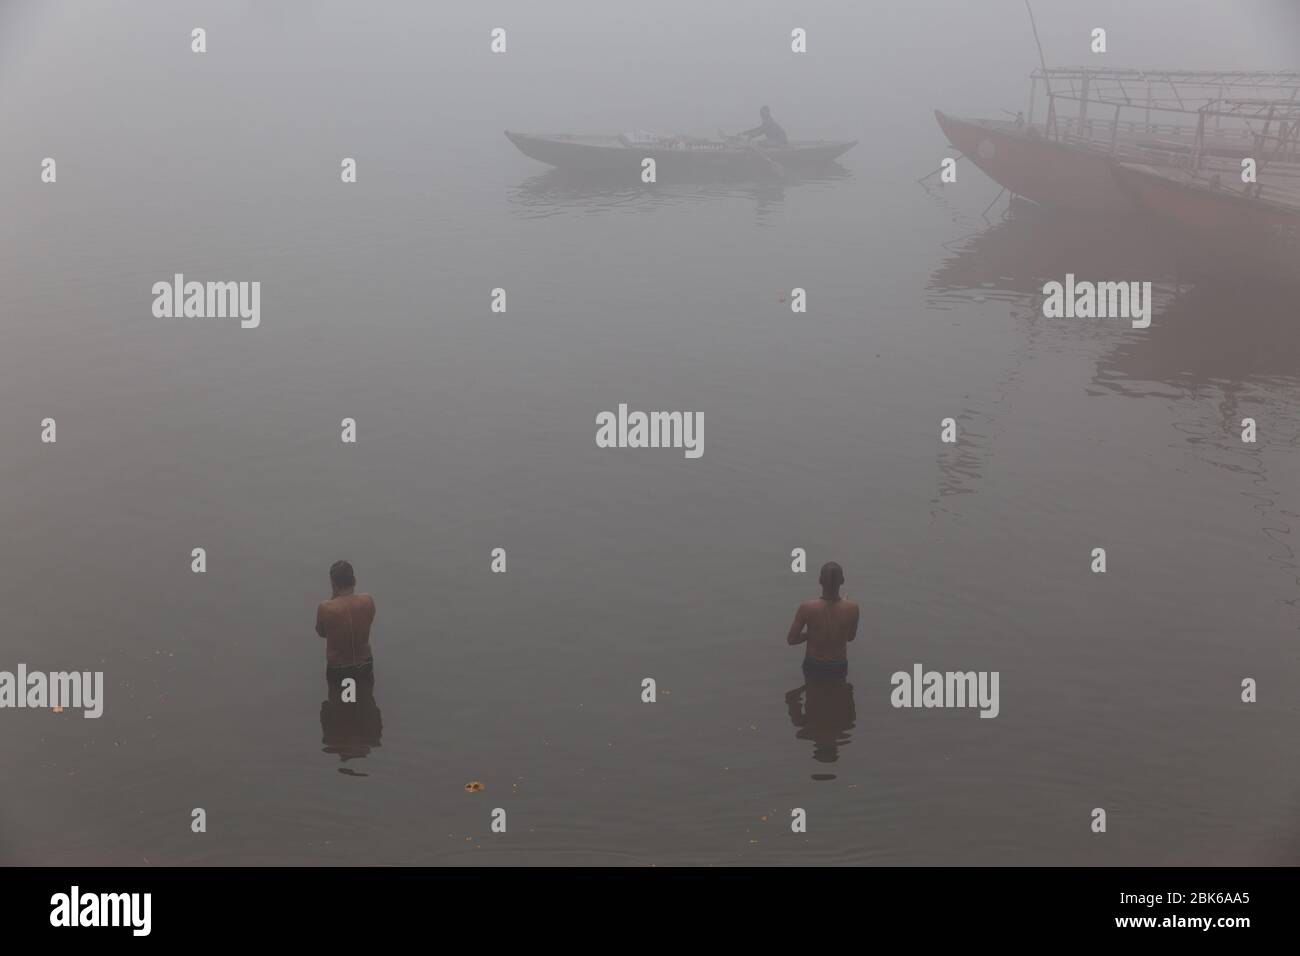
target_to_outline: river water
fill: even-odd
[[[1003,198],[968,164],[953,185],[915,182],[949,153],[931,110],[977,115],[1021,108],[1036,54],[1020,7],[975,12],[954,1],[876,12],[814,3],[798,23],[772,5],[615,11],[614,5],[338,4],[13,4],[0,13],[0,322],[0,527],[4,528],[2,669],[103,671],[105,715],[0,710],[0,862],[27,864],[1272,864],[1299,862],[1300,338],[1293,290],[1188,276],[1141,223],[1064,218]],[[783,181],[617,182],[554,173],[515,151],[501,130],[740,129],[767,102],[792,137],[859,139],[832,171]],[[1128,60],[1190,66],[1294,66],[1259,27],[1206,13],[1174,40],[1120,4],[1105,5]],[[374,696],[351,706],[329,698],[313,614],[341,557],[376,601]],[[840,561],[863,616],[846,683],[806,683],[784,633],[824,560]],[[1041,317],[1041,286],[1066,274],[1154,282],[1152,326]],[[173,277],[261,281],[261,325],[153,317],[151,284]],[[595,414],[618,407],[702,411],[705,454],[595,447]],[[924,668],[999,672],[1000,711],[893,708],[890,675]],[[1045,46],[1064,62],[1083,60],[1086,16],[1039,13]],[[789,54],[791,25],[809,29],[808,55]],[[508,29],[507,55],[487,52],[491,27]],[[57,158],[57,185],[38,181],[43,156]],[[343,156],[358,159],[358,183],[339,182]],[[208,53],[190,53],[192,27],[208,29]],[[808,313],[791,314],[792,288],[808,290]],[[508,312],[489,311],[492,288],[508,290]],[[945,417],[959,423],[955,446],[938,441]],[[791,573],[792,549],[806,549],[810,572]],[[57,419],[57,444],[39,441],[44,417]],[[357,420],[357,444],[340,442],[342,418]],[[489,571],[494,547],[508,553],[506,574]],[[1107,549],[1106,574],[1090,572],[1095,547]],[[1258,702],[1241,702],[1243,679],[1258,681]],[[807,833],[790,832],[793,809],[807,811]],[[1258,442],[1240,441],[1245,417],[1257,420]]]

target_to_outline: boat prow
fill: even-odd
[[[935,117],[947,140],[978,168],[1010,192],[1042,204],[1080,212],[1108,214],[1131,212],[1134,208],[1129,196],[1118,186],[1110,171],[1111,159],[1104,151],[1049,139],[1035,127],[1018,125],[1008,121],[958,118],[935,109]]]

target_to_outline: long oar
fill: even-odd
[[[751,142],[746,142],[746,147],[758,155],[768,166],[771,171],[778,177],[784,177],[785,171],[784,167],[761,150]]]
[[[775,160],[763,152],[751,142],[747,140],[740,144],[748,150],[753,152],[759,156],[767,166],[769,170],[779,177],[784,178],[786,171],[784,167]],[[717,132],[724,142],[736,142],[740,137],[734,137],[719,128]]]

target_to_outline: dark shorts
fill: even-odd
[[[326,666],[326,676],[328,681],[340,681],[347,678],[364,678],[373,676],[373,660],[361,664],[348,666]]]
[[[803,663],[803,670],[806,676],[827,677],[843,677],[847,675],[848,660],[825,661],[805,656]]]

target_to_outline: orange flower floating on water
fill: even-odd
[[[465,785],[465,791],[471,793],[479,792],[484,789],[484,785],[478,781],[471,781]]]

